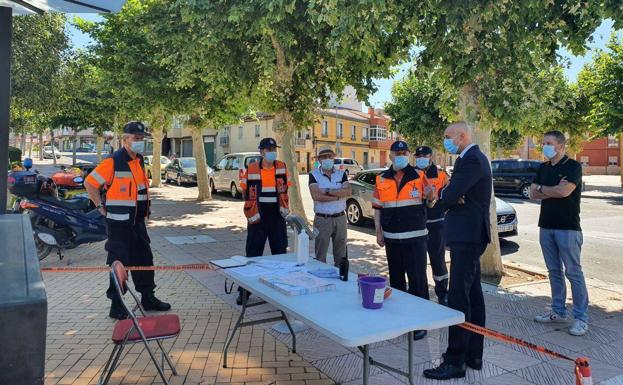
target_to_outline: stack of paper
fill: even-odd
[[[303,271],[297,271],[286,274],[274,274],[260,277],[260,281],[286,295],[292,296],[316,293],[335,290],[336,286],[334,284]]]

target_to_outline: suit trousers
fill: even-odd
[[[445,249],[444,222],[442,219],[441,221],[427,224],[428,233],[427,244],[428,253],[434,281],[435,285],[435,292],[438,298],[448,294],[448,271],[445,260]]]
[[[107,264],[111,265],[114,261],[118,260],[126,266],[153,266],[153,255],[150,246],[150,240],[147,233],[146,226],[144,221],[138,221],[134,224],[118,224],[108,220],[107,232],[108,238],[104,248],[108,253],[107,260]],[[131,273],[135,288],[139,292],[144,295],[152,293],[156,286],[154,282],[154,271],[132,271]],[[109,287],[106,293],[108,298],[114,302],[119,301],[118,295],[111,277]]]
[[[480,280],[481,276],[480,257],[486,248],[487,244],[465,243],[452,243],[450,247],[451,257],[449,295],[449,307],[465,313],[465,321],[481,326],[485,326],[486,315],[484,299]],[[449,330],[449,338],[448,347],[444,359],[450,363],[459,365],[465,362],[466,357],[472,359],[482,359],[484,338],[483,336],[466,330],[458,326],[451,326]]]
[[[426,271],[427,263],[426,237],[421,237],[406,241],[404,240],[398,241],[385,239],[385,245],[387,256],[390,280],[390,286],[394,288],[428,300],[429,295]],[[408,279],[408,287],[406,282],[405,274]]]

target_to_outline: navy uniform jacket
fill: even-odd
[[[447,245],[455,243],[488,244],[491,240],[490,227],[490,203],[492,191],[492,175],[489,160],[480,150],[478,146],[474,145],[466,152],[464,156],[457,159],[449,184],[440,191],[440,198],[437,203],[443,210],[447,210],[445,220],[445,236]],[[458,200],[463,196],[465,204],[458,204]]]

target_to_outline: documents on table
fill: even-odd
[[[286,295],[292,296],[316,293],[335,290],[336,285],[325,280],[317,277],[305,271],[299,271],[286,274],[276,274],[260,277],[260,281]]]

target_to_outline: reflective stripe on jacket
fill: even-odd
[[[241,186],[244,192],[244,197],[245,201],[244,208],[244,213],[247,218],[248,222],[252,224],[260,222],[261,218],[260,208],[260,204],[273,204],[278,205],[280,213],[285,218],[289,213],[288,188],[289,185],[285,163],[278,160],[274,162],[274,178],[265,181],[262,177],[262,160],[249,164],[248,168],[241,178]]]
[[[375,198],[373,202],[373,208],[381,210],[381,225],[385,239],[399,241],[408,240],[420,237],[425,237],[428,233],[426,227],[426,211],[423,198],[426,179],[423,173],[409,165],[402,170],[404,174],[398,187],[395,178],[395,171],[391,168],[377,176]]]

